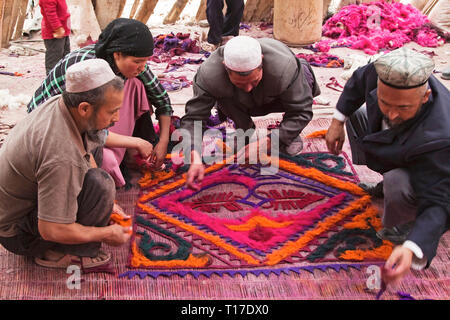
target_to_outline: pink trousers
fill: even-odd
[[[150,106],[147,97],[143,83],[138,78],[132,78],[125,81],[124,90],[124,97],[122,106],[119,112],[119,120],[113,127],[109,128],[109,131],[126,136],[132,136],[136,121],[141,115],[150,110]],[[110,174],[114,180],[117,187],[125,186],[125,181],[119,167],[124,157],[126,150],[125,148],[112,148],[104,147],[103,152],[103,157],[102,168]]]

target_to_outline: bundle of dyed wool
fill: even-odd
[[[310,65],[320,67],[332,68],[336,68],[343,67],[344,63],[344,60],[334,55],[326,54],[328,53],[324,53],[306,54],[300,53],[296,55],[297,58],[301,58],[307,61]]]
[[[159,35],[154,38],[154,47],[155,45],[154,53],[151,60],[158,63],[165,62],[169,61],[172,57],[181,55],[186,52],[189,53],[204,53],[198,44],[196,40],[191,39],[189,33],[185,34],[179,33],[175,34],[171,33],[169,34],[163,34]]]
[[[383,0],[359,5],[351,5],[344,7],[324,24],[323,29],[323,35],[332,39],[321,40],[310,48],[316,51],[328,52],[331,47],[340,47],[344,46],[362,50],[366,53],[371,55],[376,53],[382,49],[392,50],[398,48],[411,41],[415,41],[422,46],[429,47],[436,47],[445,43],[445,40],[433,26],[425,15],[410,4],[406,5],[401,3],[388,3]]]

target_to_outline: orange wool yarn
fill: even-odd
[[[204,267],[208,264],[209,260],[208,256],[204,255],[204,256],[197,257],[192,254],[190,254],[187,260],[182,260],[160,261],[152,261],[148,259],[143,255],[139,251],[135,242],[132,242],[132,257],[130,262],[131,266],[136,268],[141,267],[170,267],[168,268],[184,267],[199,268]]]
[[[378,209],[374,206],[370,206],[365,212],[354,217],[351,222],[345,224],[344,227],[346,229],[369,229],[371,226],[377,231],[382,228],[382,224],[381,220],[378,215]]]
[[[113,212],[111,215],[110,220],[124,227],[131,227],[132,225],[132,220],[131,218],[125,219],[120,215],[116,213]]]
[[[298,251],[308,244],[309,242],[322,233],[328,230],[342,220],[352,213],[357,210],[361,210],[365,207],[370,203],[370,196],[365,196],[361,198],[354,201],[347,207],[341,210],[334,215],[327,218],[322,222],[319,222],[316,228],[307,232],[301,237],[295,241],[291,241],[287,242],[284,246],[268,255],[265,262],[268,265],[274,265]]]
[[[320,131],[316,131],[306,136],[306,138],[325,138],[326,134],[327,134],[327,130],[318,130]]]
[[[144,203],[161,195],[164,194],[184,185],[186,181],[186,173],[181,176],[183,177],[178,180],[168,184],[160,187],[156,190],[149,192],[145,194],[139,198],[139,202]],[[205,169],[205,174],[211,173],[220,169],[224,167],[226,163],[218,163],[220,164],[215,164]]]
[[[382,259],[387,260],[391,254],[393,249],[393,245],[391,242],[383,240],[383,244],[379,247],[372,250],[348,250],[341,254],[340,258],[347,260],[363,261],[365,259],[377,259],[381,258]]]
[[[267,218],[263,216],[255,216],[247,221],[245,224],[237,225],[224,225],[229,229],[235,231],[249,231],[255,229],[258,225],[259,227],[276,228],[284,228],[292,224],[293,222],[294,221],[289,221],[280,223],[273,221],[272,221]]]
[[[339,179],[329,176],[314,168],[305,168],[301,167],[296,164],[283,159],[279,159],[279,164],[280,168],[300,176],[304,176],[311,179],[321,182],[325,184],[342,190],[347,191],[355,195],[361,196],[365,196],[367,195],[364,190],[352,182],[339,180]]]
[[[147,188],[169,179],[175,176],[175,172],[171,171],[168,172],[164,171],[150,172],[152,171],[146,171],[143,176],[138,182],[141,188]]]
[[[232,254],[241,259],[252,265],[259,265],[260,261],[256,259],[252,256],[245,253],[235,248],[234,246],[230,245],[221,239],[220,237],[208,234],[192,226],[178,220],[170,217],[160,212],[141,203],[136,204],[144,211],[160,219],[160,220],[168,222],[192,233],[196,234],[205,239],[215,244],[216,246],[221,247]]]

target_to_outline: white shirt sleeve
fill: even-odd
[[[420,270],[424,269],[427,263],[427,258],[425,257],[424,256],[423,252],[419,246],[415,243],[412,241],[408,240],[403,243],[403,247],[410,249],[413,253],[414,254],[411,266],[412,269],[416,270]]]
[[[339,121],[344,122],[346,121],[348,117],[346,116],[336,109],[334,112],[333,117],[335,119]]]

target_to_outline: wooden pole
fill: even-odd
[[[3,46],[2,43],[3,45],[3,19],[5,7],[5,0],[0,0],[0,48],[4,47]]]
[[[249,22],[253,21],[253,18],[259,4],[260,0],[247,0],[247,2],[246,2],[242,20],[245,22]]]
[[[165,24],[171,24],[175,23],[178,19],[181,13],[185,7],[188,1],[189,0],[177,0],[174,4],[171,10],[167,16],[165,18],[163,22]]]
[[[17,20],[18,13],[19,3],[18,1],[13,1],[12,9],[11,14],[11,19],[9,24],[9,28],[7,36],[8,41],[10,41],[13,35],[15,28]]]
[[[140,21],[146,24],[149,18],[153,12],[158,0],[143,0],[143,1],[136,15],[135,19]]]
[[[3,8],[2,25],[1,29],[2,29],[1,41],[0,48],[4,48],[8,47],[10,38],[9,37],[9,27],[11,23],[11,18],[13,6],[13,0],[3,0]]]
[[[27,12],[28,0],[21,0],[19,8],[17,23],[15,31],[13,38],[13,40],[15,40],[19,39],[22,35],[23,27]]]
[[[140,0],[134,0],[134,2],[130,12],[129,18],[132,19],[136,16],[135,15],[140,3]]]
[[[264,21],[269,22],[273,21],[273,16],[274,0],[260,0],[254,15],[253,20],[254,21]]]
[[[115,0],[96,0],[96,2],[95,13],[101,30],[105,29],[108,24],[117,17],[118,12],[119,10],[120,2],[119,2]]]
[[[196,19],[197,22],[206,19],[206,0],[201,0],[198,11],[197,10]]]
[[[126,2],[126,0],[120,0],[119,9],[118,13],[116,17],[116,18],[120,18],[122,15]]]

